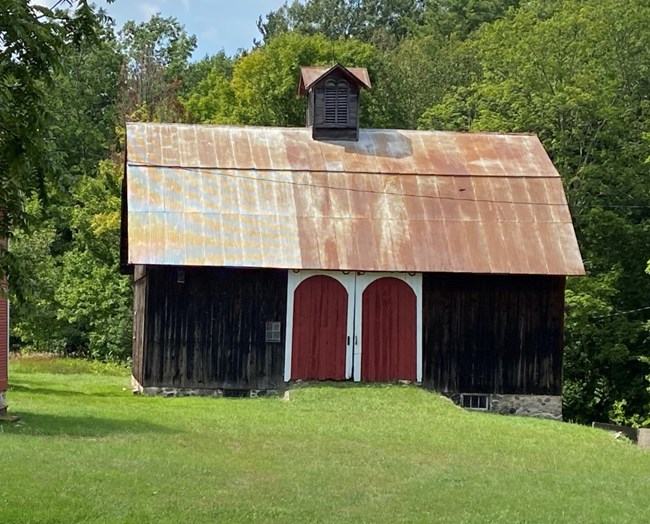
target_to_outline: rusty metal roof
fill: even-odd
[[[367,89],[371,89],[371,82],[368,72],[366,68],[353,67],[347,68],[339,64],[330,67],[304,66],[300,68],[301,75],[298,90],[298,94],[302,96],[317,82],[334,70],[339,69],[356,81],[361,86]]]
[[[361,130],[358,143],[313,141],[307,128],[204,126],[173,124],[127,124],[127,179],[128,263],[133,264],[194,265],[343,270],[575,275],[585,274],[560,177],[536,136],[458,133],[426,131]]]

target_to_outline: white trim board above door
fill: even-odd
[[[388,273],[325,271],[299,271],[291,270],[288,275],[287,298],[287,310],[285,348],[285,367],[284,378],[286,382],[296,378],[292,376],[292,362],[294,319],[294,299],[296,291],[300,284],[311,277],[319,275],[328,276],[335,279],[345,288],[348,297],[345,377],[357,381],[362,379],[361,369],[363,355],[362,330],[362,319],[363,293],[372,283],[383,278],[393,278],[403,281],[413,290],[416,300],[416,381],[421,383],[422,377],[422,276],[419,272],[415,274],[401,273]]]

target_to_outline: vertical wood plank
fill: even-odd
[[[549,276],[491,276],[458,274],[425,274],[423,281],[423,383],[427,386],[443,392],[468,392],[518,394],[561,394],[565,278]]]
[[[144,369],[143,352],[144,348],[146,299],[147,287],[147,280],[146,269],[142,266],[137,266],[134,272],[134,289],[133,320],[132,373],[136,380],[142,385],[144,381]]]
[[[265,340],[266,321],[279,321],[283,323],[286,316],[286,295],[287,273],[283,270],[214,268],[185,268],[185,283],[177,283],[177,270],[173,267],[152,267],[149,274],[144,348],[143,353],[144,385],[163,387],[246,389],[275,389],[283,383],[282,373],[284,364],[283,337],[281,342],[268,344]]]

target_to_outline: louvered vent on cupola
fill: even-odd
[[[299,91],[300,96],[308,95],[309,99],[307,114],[307,126],[312,128],[312,138],[320,140],[358,140],[360,88],[371,88],[367,70],[363,68],[346,68],[338,64],[332,67],[302,67]]]

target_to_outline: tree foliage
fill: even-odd
[[[185,103],[192,118],[198,122],[209,123],[233,123],[255,125],[300,126],[305,124],[306,101],[296,97],[300,65],[331,65],[338,62],[345,64],[353,63],[374,70],[377,59],[376,50],[370,45],[354,40],[329,40],[322,35],[307,36],[296,33],[289,33],[278,36],[266,46],[254,50],[236,61],[230,81],[222,71],[215,69],[198,86]]]
[[[8,238],[14,228],[26,226],[25,199],[35,191],[44,197],[47,183],[56,181],[60,172],[57,157],[51,143],[51,109],[47,103],[47,93],[52,84],[53,76],[60,67],[60,55],[65,46],[77,45],[96,36],[97,17],[85,0],[73,2],[57,2],[62,7],[69,5],[72,10],[52,10],[41,6],[29,4],[24,0],[4,0],[0,5],[0,207],[0,238]],[[10,268],[4,249],[0,247],[0,273]]]
[[[149,20],[138,24],[129,20],[118,33],[118,40],[124,61],[122,76],[123,87],[120,111],[124,114],[131,114],[143,106],[148,107],[153,118],[163,120],[182,120],[182,106],[178,102],[181,80],[188,70],[188,61],[196,45],[196,37],[187,33],[182,25],[174,18],[155,15]]]
[[[322,34],[330,39],[352,38],[371,43],[383,48],[390,47],[410,36],[432,36],[439,38],[454,36],[464,39],[483,25],[502,18],[510,10],[518,7],[521,0],[305,0],[293,0],[285,3],[279,8],[258,19],[257,25],[265,43],[283,33],[294,32],[311,35]]]
[[[311,35],[321,34],[329,39],[352,38],[368,42],[382,40],[387,36],[393,39],[400,39],[412,33],[415,28],[423,22],[425,0],[309,0],[305,2],[295,0],[291,3],[287,2],[277,10],[269,12],[264,19],[259,18],[257,26],[265,42],[269,42],[276,36],[284,33],[293,32]]]
[[[493,22],[505,16],[511,8],[516,9],[520,4],[522,0],[431,0],[426,4],[427,8],[424,17],[426,28],[435,32],[440,35],[454,35],[464,39],[483,25]]]
[[[150,22],[138,25],[130,22],[117,36],[109,19],[97,19],[94,29],[97,39],[82,39],[77,45],[63,45],[57,52],[55,68],[39,103],[48,110],[47,133],[48,156],[57,169],[57,176],[43,179],[49,199],[41,203],[34,195],[26,209],[33,217],[32,229],[16,228],[11,248],[16,263],[11,276],[14,333],[22,347],[102,358],[127,358],[130,352],[131,306],[132,295],[130,279],[119,274],[119,224],[122,163],[121,124],[127,119],[177,118],[183,111],[175,90],[189,69],[188,59],[195,42],[175,20],[153,17]]]

